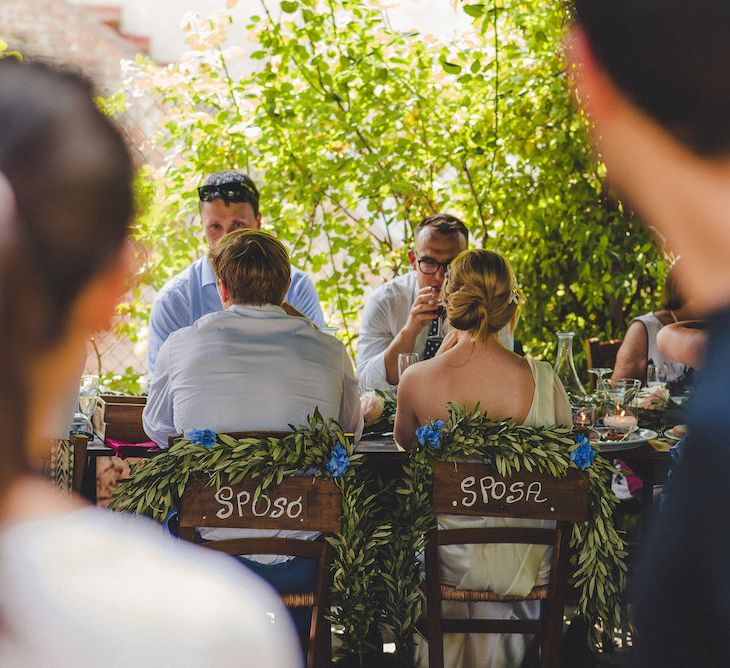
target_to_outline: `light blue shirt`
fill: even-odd
[[[160,348],[172,332],[191,325],[202,316],[223,310],[216,284],[216,278],[206,254],[189,267],[166,282],[158,294],[152,306],[148,334],[148,372],[152,377]],[[319,328],[324,327],[324,319],[316,290],[312,281],[305,272],[291,266],[291,284],[284,299],[308,318]]]

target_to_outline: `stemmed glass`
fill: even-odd
[[[418,353],[399,353],[398,358],[398,375],[399,381],[406,368],[418,362],[420,358]]]
[[[612,368],[589,368],[588,373],[596,375],[595,388],[596,392],[605,392],[607,388],[604,378],[606,375],[612,373]]]
[[[79,410],[84,418],[84,429],[87,433],[92,434],[93,430],[91,419],[96,408],[99,396],[99,377],[96,375],[82,375],[81,380],[79,394]]]

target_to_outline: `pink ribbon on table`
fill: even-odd
[[[635,474],[635,473],[622,459],[618,459],[619,466],[626,481],[629,492],[633,495],[641,490],[643,486],[643,480]]]
[[[155,442],[151,441],[140,443],[130,443],[113,439],[105,439],[105,445],[113,449],[118,457],[123,459],[129,457],[145,457],[146,455],[161,452],[161,448]]]

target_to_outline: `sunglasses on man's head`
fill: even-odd
[[[252,187],[245,184],[244,183],[227,183],[216,185],[206,185],[198,187],[198,193],[200,201],[205,202],[209,202],[216,199],[221,199],[231,202],[245,202],[258,201],[258,195]]]

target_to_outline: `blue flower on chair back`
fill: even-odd
[[[596,450],[592,447],[588,438],[584,434],[579,434],[575,436],[576,445],[570,453],[570,458],[580,470],[584,470],[590,466],[596,457]]]
[[[418,441],[421,446],[427,445],[433,449],[437,450],[441,448],[441,444],[443,437],[443,430],[446,426],[444,421],[439,419],[420,427],[416,430],[416,434]]]
[[[187,440],[194,444],[209,448],[217,442],[217,434],[213,431],[209,429],[203,429],[199,430],[192,430],[187,433]]]
[[[346,472],[349,466],[349,456],[345,447],[338,441],[333,449],[331,454],[325,465],[330,474],[334,478],[339,478]]]

